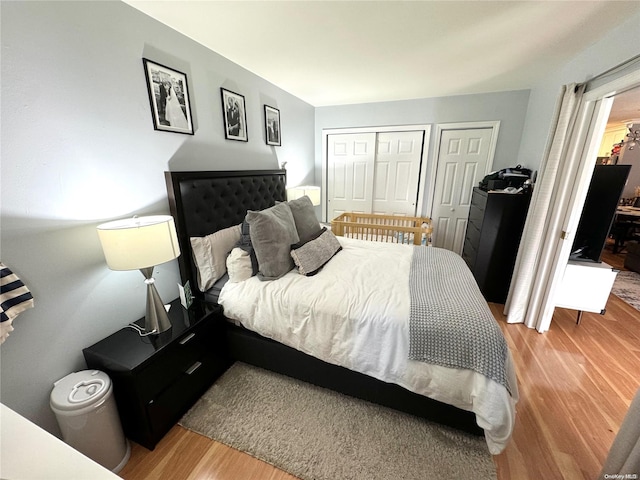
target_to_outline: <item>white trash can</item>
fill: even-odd
[[[126,464],[130,456],[130,445],[123,433],[113,394],[112,382],[106,373],[96,370],[86,370],[69,374],[55,383],[50,398],[50,406],[55,414],[65,442],[94,461],[115,473],[119,472]]]

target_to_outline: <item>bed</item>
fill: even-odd
[[[371,242],[337,237],[339,249],[317,275],[305,276],[294,270],[274,281],[261,281],[255,275],[245,281],[215,285],[198,295],[206,301],[220,302],[228,318],[227,341],[231,359],[245,362],[476,434],[484,434],[490,452],[495,455],[504,449],[512,433],[518,396],[516,378],[510,353],[493,317],[487,327],[498,332],[494,343],[499,344],[499,369],[489,361],[491,373],[471,368],[455,367],[438,358],[432,362],[416,356],[414,324],[406,320],[426,310],[442,312],[440,328],[449,338],[442,352],[446,357],[463,336],[449,327],[450,322],[470,323],[456,313],[449,313],[450,295],[425,296],[427,304],[414,304],[415,284],[440,282],[408,282],[406,278],[455,278],[462,262],[457,263],[450,252],[435,248]],[[182,280],[197,286],[200,279],[192,250],[192,239],[215,235],[242,223],[248,210],[261,211],[286,200],[286,172],[282,170],[165,173],[170,209],[175,221],[182,253],[179,262]],[[470,297],[485,314],[488,308],[475,283],[454,297]],[[447,255],[447,260],[435,256],[430,262],[437,270],[426,272],[416,267],[415,250],[426,256]],[[446,289],[459,287],[445,282]],[[427,345],[436,337],[426,336]],[[363,300],[353,300],[364,292]],[[453,269],[448,262],[459,265]]]

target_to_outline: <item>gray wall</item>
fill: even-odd
[[[628,17],[621,10],[620,25],[588,48],[579,53],[569,62],[555,72],[546,76],[544,81],[532,88],[528,106],[524,132],[518,158],[520,163],[539,166],[549,137],[554,111],[559,97],[561,86],[567,84],[584,82],[640,54],[640,13]]]
[[[325,107],[316,108],[315,138],[316,184],[320,183],[322,168],[322,129],[423,124],[431,124],[431,140],[427,158],[428,164],[427,179],[434,163],[433,152],[435,145],[435,128],[437,124],[457,122],[492,121],[501,121],[500,128],[493,168],[498,169],[516,165],[529,96],[529,90],[430,98],[401,101]],[[431,193],[425,192],[425,202]]]
[[[292,183],[313,182],[313,134],[314,110],[311,106],[121,2],[2,2],[1,222],[1,259],[25,281],[34,294],[36,307],[21,314],[14,322],[15,330],[1,348],[0,401],[51,432],[58,434],[58,427],[47,403],[54,381],[71,372],[86,368],[81,350],[144,315],[145,289],[141,272],[113,272],[106,267],[95,229],[98,223],[135,214],[168,213],[163,170],[276,168],[286,160]],[[195,136],[153,130],[142,64],[142,56],[187,73]],[[220,99],[221,85],[246,96],[249,143],[224,140]],[[265,103],[281,109],[283,147],[269,147],[264,142],[263,107]],[[175,261],[156,268],[156,284],[165,302],[177,297],[178,268]]]

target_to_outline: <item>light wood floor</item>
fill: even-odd
[[[540,334],[522,325],[506,325],[501,305],[490,304],[512,350],[519,377],[520,400],[517,406],[517,421],[512,441],[502,454],[494,457],[499,480],[592,480],[596,478],[615,435],[635,393],[640,386],[640,312],[611,295],[604,315],[584,313],[580,326],[575,323],[575,311],[556,309],[551,328],[546,334]],[[293,480],[292,476],[247,455],[179,427],[175,426],[152,452],[133,443],[131,459],[120,474],[125,480],[167,479],[214,480]],[[624,256],[607,253],[602,259],[616,268],[622,268]]]

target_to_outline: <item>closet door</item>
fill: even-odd
[[[356,134],[340,134],[328,136],[328,170],[327,175],[328,185],[328,221],[345,212],[370,213],[372,209],[376,142],[376,133],[358,133]]]
[[[382,132],[377,134],[377,143],[374,180],[372,212],[382,214],[415,216],[420,175],[424,131],[411,131],[407,132]]]
[[[415,216],[419,185],[424,131],[352,133],[327,135],[327,218],[330,220],[345,212],[393,214]]]
[[[490,142],[493,132],[492,128],[480,128],[482,129],[443,130],[441,134],[437,168],[432,219],[434,223],[434,246],[444,248],[461,254],[463,247],[473,188],[483,178],[487,171],[487,166],[490,161]]]

